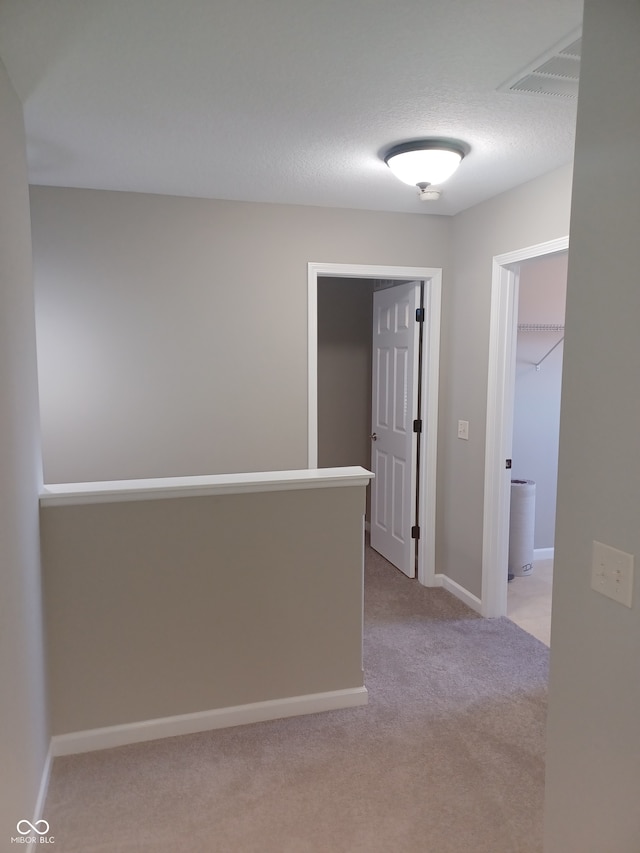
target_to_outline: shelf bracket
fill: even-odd
[[[540,366],[563,341],[564,339],[564,334],[554,345],[543,357],[540,361],[535,364],[536,371],[540,372]]]

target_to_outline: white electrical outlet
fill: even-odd
[[[591,587],[596,591],[628,607],[632,607],[634,563],[634,556],[594,540],[592,552],[592,570]]]
[[[465,420],[458,420],[458,438],[466,440],[470,439],[469,438],[469,422]]]

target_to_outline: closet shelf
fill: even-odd
[[[532,324],[522,323],[517,326],[518,332],[542,332],[563,333],[562,336],[535,365],[536,371],[540,371],[540,366],[563,341],[565,328],[564,324]]]
[[[518,324],[518,332],[564,332],[566,327],[562,324],[530,324],[524,323],[522,324]]]

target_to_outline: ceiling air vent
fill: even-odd
[[[575,32],[531,64],[497,89],[502,92],[521,93],[575,99],[578,93],[581,47],[581,39]]]

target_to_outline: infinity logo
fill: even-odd
[[[33,824],[27,820],[20,820],[16,826],[17,832],[23,835],[27,835],[31,830],[39,835],[46,835],[49,831],[49,824],[46,820],[42,819]],[[20,827],[26,827],[26,829]],[[44,827],[42,829],[38,827]]]

